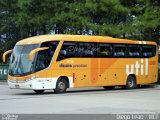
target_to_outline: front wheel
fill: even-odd
[[[41,94],[45,91],[43,90],[34,90],[34,92],[36,92],[37,94]]]
[[[126,84],[125,88],[126,86],[126,89],[133,89],[137,87],[136,80],[137,79],[133,76],[128,76]]]
[[[55,93],[65,93],[67,88],[67,81],[63,78],[59,78],[56,85]]]

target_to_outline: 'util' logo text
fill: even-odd
[[[126,64],[126,73],[127,75],[131,74],[140,75],[138,74],[143,75],[148,75],[148,59],[147,58],[145,59],[141,59],[140,61],[136,61],[135,64],[130,64],[132,65]]]

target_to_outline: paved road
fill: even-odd
[[[30,115],[23,115],[24,120],[28,120],[28,117],[36,119],[50,118],[51,120],[53,117],[46,115],[38,115],[41,114],[55,114],[54,118],[68,120],[74,119],[76,118],[80,120],[84,117],[84,119],[91,120],[104,120],[113,118],[113,116],[99,115],[93,116],[85,116],[80,114],[109,114],[134,113],[160,113],[160,87],[158,86],[154,87],[150,87],[138,89],[130,90],[124,90],[120,89],[110,90],[107,91],[100,87],[91,88],[71,89],[65,94],[56,94],[52,91],[46,91],[44,94],[40,95],[35,94],[33,91],[27,90],[10,90],[6,84],[0,84],[0,113],[3,114],[9,113],[16,114],[39,114],[34,116]],[[78,114],[80,115],[70,115],[72,116],[66,115],[62,115],[58,116],[57,114]],[[117,120],[116,116],[114,116],[114,120]],[[0,114],[0,119],[2,118]]]
[[[43,113],[67,114],[80,113],[90,114],[95,113],[109,113],[138,112],[147,113],[154,112],[160,112],[160,87],[158,86],[155,88],[147,88],[131,90],[123,90],[119,89],[113,90],[109,90],[107,91],[100,87],[93,88],[73,89],[75,90],[70,89],[66,94],[56,94],[52,91],[46,91],[44,94],[40,95],[35,94],[33,91],[27,90],[10,90],[7,85],[0,85],[0,113],[25,113],[29,114],[32,113],[36,114]]]

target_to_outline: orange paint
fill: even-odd
[[[109,66],[110,67],[119,59],[115,58],[103,58],[101,59],[100,60],[100,66],[101,70],[100,68],[100,74],[103,74],[108,68],[109,70]]]
[[[140,63],[141,63],[138,70],[139,74],[136,76],[137,80],[137,83],[140,84],[153,83],[157,81],[156,77],[159,75],[157,75],[158,67],[158,54],[152,58],[148,58],[149,64],[149,69],[148,76],[143,75],[145,76],[140,75],[140,72],[143,71],[143,67],[145,70],[145,66],[144,61],[142,65],[141,59],[146,59],[144,58],[67,58],[60,61],[56,61],[64,41],[76,42],[80,42],[109,43],[107,44],[111,43],[120,44],[118,43],[127,44],[143,44],[143,42],[139,41],[128,40],[122,39],[103,36],[95,36],[75,35],[45,35],[41,36],[38,36],[29,38],[19,41],[16,45],[36,44],[40,44],[44,42],[51,41],[60,41],[58,47],[55,52],[54,57],[49,67],[44,69],[40,71],[29,75],[23,76],[18,77],[9,75],[7,79],[12,80],[24,81],[33,77],[40,78],[46,78],[50,80],[49,78],[55,78],[57,79],[62,76],[66,76],[66,77],[70,78],[70,81],[73,81],[73,87],[97,86],[118,85],[124,85],[126,84],[126,80],[128,76],[126,73],[126,64],[130,65],[129,70],[130,71],[132,65],[134,69],[134,74],[136,70],[135,67],[136,60]],[[71,67],[63,67],[59,66],[62,64],[70,64]],[[146,44],[156,45],[156,43],[147,41]]]
[[[98,70],[99,66],[98,65],[99,59],[98,58],[94,58],[92,59],[91,60],[91,81],[92,83],[96,83],[98,80]]]

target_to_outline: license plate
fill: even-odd
[[[16,89],[17,88],[21,87],[19,85],[15,85]]]

